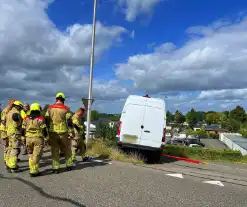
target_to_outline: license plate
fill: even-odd
[[[137,138],[135,137],[128,136],[124,136],[124,140],[122,141],[126,142],[131,143],[136,143]]]

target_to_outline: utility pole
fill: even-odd
[[[92,31],[92,45],[91,52],[90,69],[89,87],[88,92],[88,99],[87,116],[87,124],[86,133],[87,131],[86,138],[86,145],[87,145],[90,135],[90,124],[91,120],[90,119],[92,103],[92,89],[93,77],[94,61],[94,57],[95,43],[95,39],[96,21],[96,16],[97,4],[97,0],[94,0],[93,20]]]

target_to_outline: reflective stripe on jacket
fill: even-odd
[[[6,123],[7,135],[16,134],[21,134],[22,119],[20,113],[16,108],[12,108],[6,116]],[[13,120],[13,114],[16,114],[14,113],[19,114],[20,118],[17,122]]]
[[[48,121],[48,129],[50,132],[63,133],[68,132],[69,127],[68,126],[67,121],[72,115],[69,108],[63,104],[61,103],[56,103],[56,104],[49,106],[45,116]]]

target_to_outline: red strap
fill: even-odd
[[[59,103],[55,103],[57,104],[54,104],[48,107],[48,109],[57,108],[65,109],[65,110],[69,111],[69,109],[66,105]]]
[[[44,120],[44,117],[42,116],[35,118],[35,120],[42,121]]]
[[[26,116],[25,115],[24,120],[29,120],[29,118],[30,117]]]

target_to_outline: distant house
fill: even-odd
[[[166,130],[172,130],[172,126],[168,125],[166,125]]]
[[[211,124],[213,125],[208,125],[205,127],[205,131],[208,133],[218,134],[225,133],[229,132],[229,130],[221,128],[221,126],[216,124]]]
[[[186,121],[185,123],[184,121],[183,126],[189,126],[189,125]]]
[[[194,131],[199,131],[200,130],[202,126],[200,125],[195,125],[193,128]]]
[[[204,121],[201,121],[197,122],[197,123],[193,128],[194,131],[199,131],[201,128],[202,127],[204,126],[205,128],[207,125],[208,124]]]
[[[175,132],[179,132],[180,128],[178,127],[174,127],[171,129]]]

